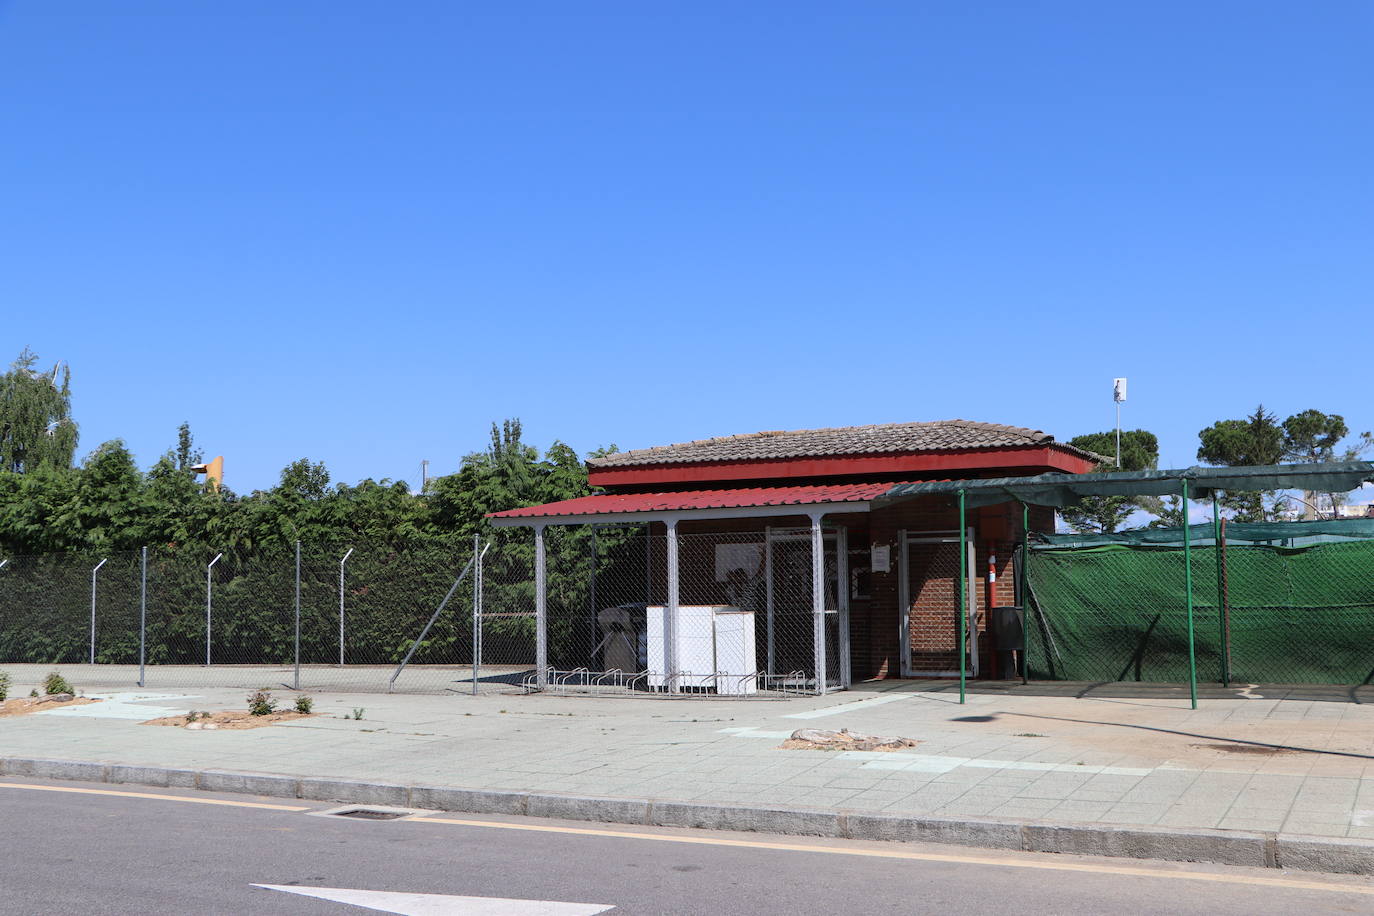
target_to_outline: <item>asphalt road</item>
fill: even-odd
[[[1374,882],[1359,878],[1077,857],[998,853],[944,846],[871,843],[447,814],[397,821],[363,821],[317,815],[332,805],[183,791],[0,778],[0,914],[343,914],[368,912],[355,906],[255,885],[352,890],[597,904],[616,914],[694,914],[929,913],[933,914],[1196,913],[1374,913]],[[392,912],[447,914],[595,913],[597,906],[574,910],[507,902],[371,897],[370,905]]]

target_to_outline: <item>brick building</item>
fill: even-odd
[[[958,670],[960,536],[957,506],[948,494],[899,498],[890,493],[898,483],[1088,472],[1100,459],[1037,430],[987,423],[953,420],[738,435],[619,453],[588,461],[590,483],[604,492],[581,498],[495,514],[494,525],[534,527],[542,560],[544,530],[551,525],[637,526],[645,534],[643,603],[652,611],[700,605],[738,605],[757,613],[757,671],[779,678],[801,672],[817,690],[847,687],[853,679],[946,676]],[[966,515],[968,671],[985,677],[994,674],[986,608],[1016,603],[1012,555],[1023,534],[1023,507],[1009,498],[1007,503],[977,508]],[[1031,506],[1027,516],[1031,530],[1052,531],[1053,509]],[[610,666],[600,657],[588,657],[580,664],[593,670]]]

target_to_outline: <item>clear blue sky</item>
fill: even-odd
[[[484,445],[491,420],[519,415],[531,443],[632,448],[736,432],[960,417],[1043,428],[1061,438],[1112,427],[1111,377],[1131,378],[1124,423],[1158,432],[1166,466],[1192,464],[1199,428],[1265,403],[1282,417],[1310,406],[1345,414],[1354,428],[1373,427],[1374,303],[1374,6],[1366,2],[1277,3],[447,2],[6,2],[0,3],[0,349],[6,362],[24,346],[72,365],[82,456],[105,439],[123,436],[145,466],[172,443],[183,419],[240,492],[272,485],[282,465],[301,456],[326,462],[336,480],[416,478],[423,457],[441,474]]]

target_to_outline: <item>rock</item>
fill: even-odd
[[[856,733],[844,728],[838,732],[804,727],[793,732],[790,741],[825,749],[876,751],[890,751],[917,746],[917,740],[896,736],[875,736]]]
[[[41,703],[62,703],[69,702],[75,699],[74,695],[69,693],[60,693],[58,694],[51,694],[39,699]]]
[[[199,722],[193,722],[189,723],[185,726],[188,730],[197,730],[201,729],[206,726]]]

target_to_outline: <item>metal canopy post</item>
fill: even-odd
[[[345,564],[355,549],[351,546],[341,559],[339,565],[339,667],[344,667],[345,661]]]
[[[1191,543],[1188,513],[1189,491],[1188,482],[1186,478],[1181,481],[1184,543],[1185,573],[1185,582],[1190,683],[1190,698],[1192,710],[1197,708],[1197,681],[1195,647],[1193,591],[1192,586]]]
[[[207,566],[206,595],[206,621],[205,630],[206,634],[205,651],[205,666],[209,667],[211,663],[212,608],[212,571],[214,566],[222,557],[222,553],[218,553]]]
[[[679,545],[677,531],[677,518],[671,518],[666,521],[667,598],[665,608],[666,618],[664,622],[665,650],[664,654],[665,668],[665,682],[670,693],[679,693],[678,623],[680,595]]]
[[[959,621],[957,650],[959,657],[959,701],[962,705],[966,700],[966,669],[967,665],[965,652],[966,638],[967,610],[965,606],[965,590],[967,586],[967,539],[966,516],[966,491],[961,488],[958,493],[959,539],[959,565],[957,595],[957,604]]]
[[[820,513],[811,513],[812,592],[813,614],[813,636],[814,664],[816,680],[816,691],[818,695],[825,693],[827,682],[825,632],[824,559],[824,546]]]
[[[536,637],[536,688],[541,691],[546,690],[548,685],[548,662],[547,645],[548,639],[545,528],[545,524],[534,525],[535,536]]]
[[[147,546],[141,547],[140,606],[139,668],[138,687],[145,687],[146,633],[147,585]]]
[[[98,571],[106,563],[108,558],[103,558],[91,571],[91,608],[89,638],[89,664],[95,664],[96,618],[96,579]]]

